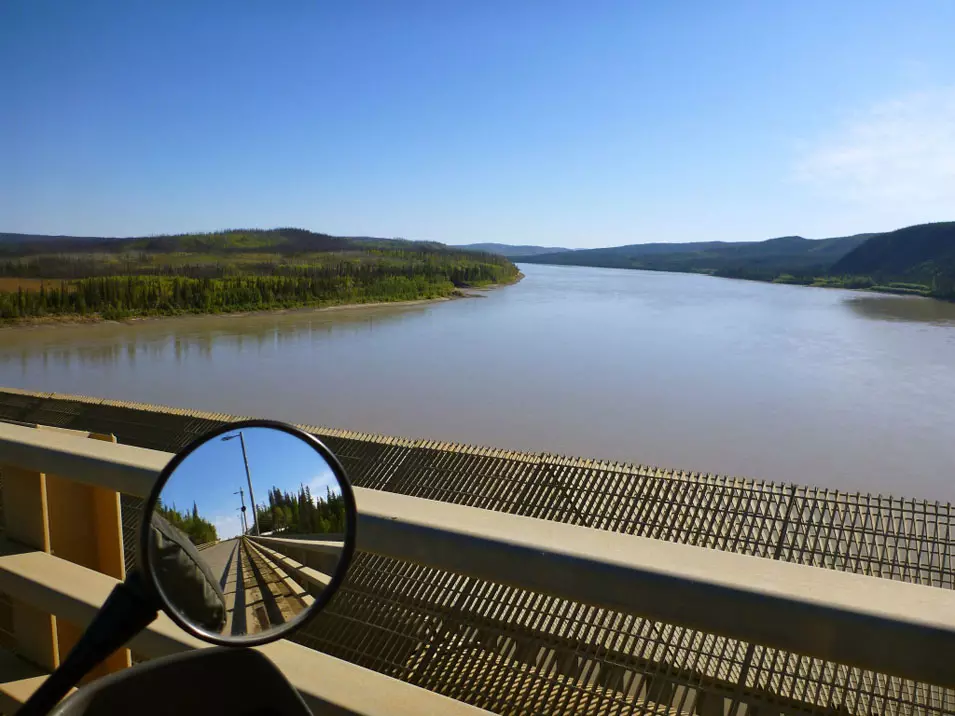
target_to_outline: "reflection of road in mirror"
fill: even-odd
[[[345,502],[335,471],[309,441],[292,433],[266,426],[242,426],[210,438],[186,456],[164,483],[154,514],[174,526],[181,550],[178,577],[170,571],[157,576],[168,601],[192,624],[229,638],[264,633],[294,621],[315,603],[315,598],[329,585],[342,554],[342,535],[347,529]],[[188,585],[180,584],[184,574]]]
[[[221,633],[225,635],[241,635],[246,633],[246,625],[244,603],[244,591],[237,590],[237,567],[239,538],[227,540],[201,550],[201,555],[205,560],[213,573],[218,579],[226,600],[227,619]]]
[[[314,603],[314,598],[258,546],[247,538],[234,538],[203,549],[201,553],[211,572],[217,577],[225,595],[227,618],[221,634],[234,637],[258,634],[292,621]]]

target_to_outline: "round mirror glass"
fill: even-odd
[[[204,438],[180,453],[164,471],[147,506],[151,510],[144,525],[143,546],[145,567],[159,596],[175,621],[216,643],[269,641],[300,625],[329,599],[343,576],[353,548],[355,521],[354,497],[339,463],[319,441],[294,427],[246,422]]]

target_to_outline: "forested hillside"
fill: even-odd
[[[871,235],[864,235],[817,240],[811,240],[796,236],[776,238],[760,242],[705,242],[678,244],[642,244],[514,258],[518,262],[598,266],[606,267],[706,273],[771,279],[783,272],[823,273],[836,261],[860,245]]]
[[[293,229],[265,231],[236,231],[125,239],[85,239],[74,241],[60,237],[0,242],[0,318],[10,320],[54,315],[96,315],[108,318],[189,312],[198,313],[437,298],[454,294],[457,288],[514,281],[519,275],[514,264],[500,256],[451,249],[440,244],[384,239],[348,239]]]
[[[955,298],[955,222],[942,222],[909,227],[874,237],[844,257],[832,267],[832,272],[842,274],[869,275],[880,281],[901,281],[929,285],[935,295],[948,298]]]
[[[513,257],[516,262],[704,273],[718,276],[808,285],[853,288],[870,288],[886,291],[927,295],[942,298],[955,298],[955,221],[914,226],[891,232],[812,240],[796,236],[771,239],[759,242],[707,242],[676,244],[642,244],[540,255]]]
[[[458,247],[467,250],[498,254],[510,258],[546,254],[552,254],[570,251],[569,249],[557,247],[549,247],[530,245],[514,245],[498,243],[478,243],[476,244],[469,244]]]

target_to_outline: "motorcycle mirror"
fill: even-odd
[[[275,640],[302,626],[327,604],[342,582],[354,552],[357,514],[352,490],[342,466],[326,446],[310,434],[286,424],[257,420],[230,424],[199,439],[177,454],[161,473],[144,508],[140,547],[140,563],[147,587],[174,622],[201,639],[221,645],[255,645]]]

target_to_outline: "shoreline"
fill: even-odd
[[[181,318],[237,318],[268,314],[281,315],[296,313],[329,312],[389,307],[407,307],[472,298],[484,298],[484,292],[516,284],[525,277],[520,273],[513,282],[486,285],[488,286],[458,288],[447,296],[396,301],[376,301],[327,305],[303,306],[287,308],[269,308],[241,311],[226,311],[215,313],[198,313],[186,312],[175,314],[163,314],[134,316],[118,319],[104,319],[101,314],[82,315],[76,314],[55,315],[11,320],[0,322],[0,330],[27,330],[52,327],[61,327],[109,323],[132,325],[147,322]]]

